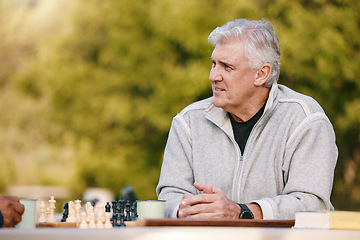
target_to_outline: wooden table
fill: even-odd
[[[87,229],[65,228],[47,228],[25,229],[0,229],[0,239],[3,240],[116,240],[178,240],[237,240],[241,239],[250,240],[321,240],[360,240],[360,231],[326,230],[303,229],[259,227],[203,227],[195,226],[187,227],[175,227],[171,226],[153,227],[133,227],[106,229]]]

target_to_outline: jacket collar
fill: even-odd
[[[226,133],[227,131],[232,132],[232,129],[230,120],[228,115],[226,111],[213,105],[212,100],[211,102],[207,108],[206,108],[204,113],[206,118],[221,128],[225,128]],[[275,106],[275,101],[276,103],[279,93],[278,84],[274,83],[271,88],[269,94],[265,107],[265,109],[263,115]]]

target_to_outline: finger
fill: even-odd
[[[195,195],[188,193],[186,194],[184,194],[182,198],[182,199],[186,199],[191,197]]]
[[[2,200],[6,200],[12,202],[18,202],[19,203],[20,202],[19,198],[15,197],[16,196],[11,196],[1,195]]]
[[[22,218],[21,214],[15,214],[13,218],[13,224],[14,226],[20,222],[21,222]]]
[[[191,199],[195,196],[197,195],[192,195],[194,196],[187,196],[187,197],[182,199],[179,205],[179,210],[180,210],[190,207],[192,205],[197,203],[197,199],[196,201],[197,197],[196,199]]]
[[[178,218],[186,218],[186,216],[184,212],[184,211],[179,209],[178,214]]]
[[[200,204],[194,205],[185,209],[181,210],[181,212],[179,215],[183,218],[188,218],[190,217],[195,218],[200,217],[204,217],[203,213],[204,214],[211,214],[215,215],[215,214],[212,208],[212,204],[210,203],[202,203],[204,204]]]
[[[212,190],[214,194],[223,194],[223,191],[221,189],[216,187],[212,187]]]
[[[189,194],[184,194],[181,201],[180,202],[179,206],[179,210],[183,208],[184,208],[188,207],[187,203],[183,200],[193,197],[191,196],[195,196],[192,194],[187,193]]]
[[[214,213],[197,213],[199,214],[190,215],[185,218],[192,219],[209,219],[222,218],[220,217]]]
[[[212,194],[214,193],[213,188],[213,186],[206,184],[202,184],[195,182],[194,185],[199,191],[201,191],[206,194]]]
[[[21,216],[24,212],[25,210],[25,206],[22,204],[18,202],[13,202],[12,205],[13,210],[18,214]]]
[[[207,203],[211,203],[215,201],[217,197],[213,194],[200,194],[196,195],[191,196],[193,197],[187,198],[182,200],[181,205],[186,206],[191,206],[199,204]]]
[[[187,208],[192,207],[188,204],[187,203],[185,199],[184,199],[180,202],[178,210],[178,218],[184,218],[188,215],[185,213],[184,212]],[[189,195],[188,199],[190,197]]]

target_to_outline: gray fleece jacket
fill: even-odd
[[[314,99],[296,92],[282,85],[274,84],[270,91],[263,115],[255,125],[248,139],[244,153],[241,152],[234,138],[231,122],[226,111],[213,105],[212,98],[207,99],[191,104],[174,117],[166,145],[160,177],[156,191],[159,199],[166,200],[165,211],[167,217],[176,217],[179,204],[184,193],[200,194],[198,190],[193,186],[194,182],[209,184],[222,189],[228,198],[238,203],[246,203],[255,202],[259,204],[263,212],[264,219],[294,219],[294,212],[308,210],[328,210],[333,209],[330,199],[332,189],[334,172],[338,154],[333,127],[321,107]]]

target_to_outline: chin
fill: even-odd
[[[213,105],[219,108],[223,108],[224,106],[224,102],[222,100],[218,99],[215,97],[213,99]]]

